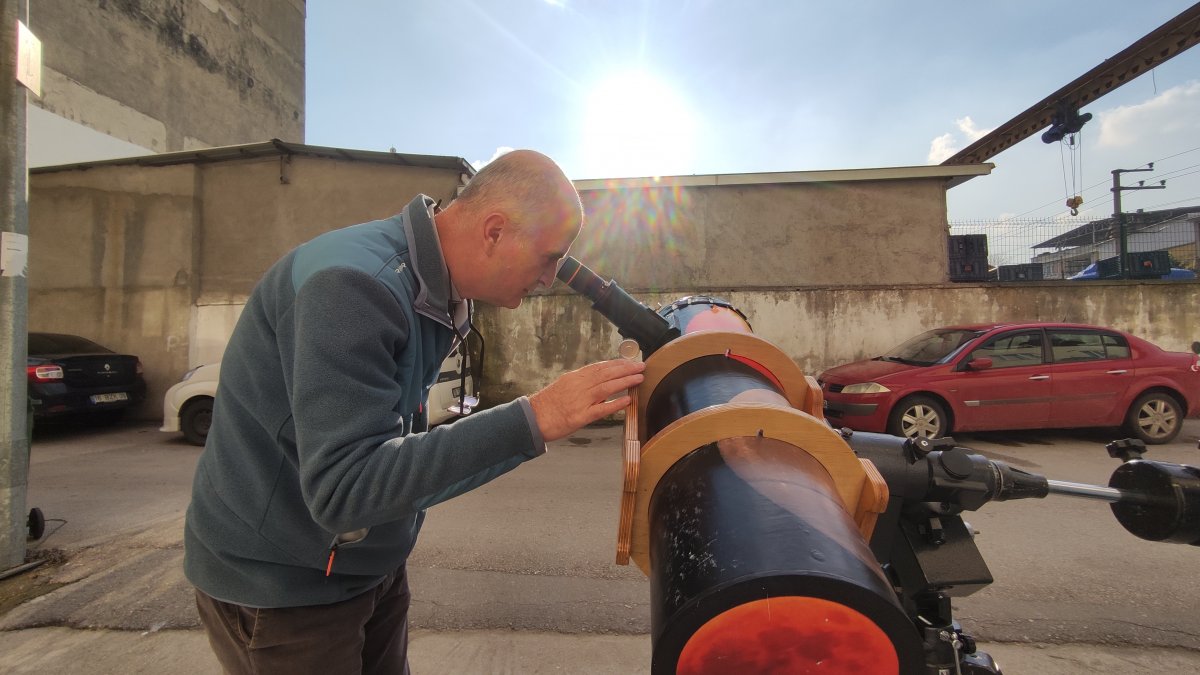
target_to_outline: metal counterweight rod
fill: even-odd
[[[1048,480],[1049,493],[1096,499],[1111,502],[1118,502],[1138,504],[1151,504],[1163,501],[1144,494],[1120,489],[1087,484],[1055,480]]]

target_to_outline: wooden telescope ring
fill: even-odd
[[[885,511],[889,496],[886,483],[870,461],[858,459],[839,434],[822,421],[822,396],[814,378],[806,377],[800,368],[774,345],[752,334],[718,331],[702,331],[682,336],[659,349],[647,360],[643,383],[631,393],[631,402],[626,411],[623,466],[624,471],[616,562],[625,565],[632,558],[643,572],[649,574],[649,501],[658,482],[676,461],[699,447],[728,438],[759,435],[788,443],[817,459],[833,479],[840,500],[865,538],[869,540],[879,513]],[[650,439],[646,439],[645,405],[656,387],[674,368],[696,358],[729,353],[761,364],[784,389],[783,394],[792,407],[753,403],[728,403],[702,409],[674,421]]]
[[[663,378],[680,365],[703,356],[731,354],[753,360],[767,369],[782,386],[784,395],[793,407],[819,418],[823,415],[821,391],[813,378],[807,378],[797,364],[769,342],[750,333],[718,331],[697,331],[673,340],[658,350],[647,360],[643,383],[639,387],[637,437],[643,442],[648,441],[645,419],[646,406],[649,398]]]

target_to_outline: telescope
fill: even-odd
[[[994,581],[961,514],[994,502],[1062,495],[1107,501],[1119,523],[1135,536],[1154,541],[1200,545],[1200,468],[1144,459],[1145,446],[1137,440],[1118,440],[1106,446],[1111,457],[1122,460],[1106,486],[1051,480],[958,446],[952,438],[904,438],[832,428],[823,418],[820,386],[775,346],[754,334],[747,318],[727,301],[707,296],[689,296],[653,311],[611,281],[605,281],[573,257],[567,257],[557,277],[582,294],[627,338],[619,352],[645,361],[644,381],[632,393],[625,417],[622,491],[616,551],[617,564],[635,563],[650,579],[652,673],[690,675],[726,673],[998,674],[1002,671],[953,618],[951,598],[970,595]]]

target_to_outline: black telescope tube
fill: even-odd
[[[1200,546],[1200,467],[1139,459],[1122,463],[1110,478],[1109,486],[1122,491],[1143,493],[1154,499],[1148,503],[1133,503],[1123,500],[1110,505],[1115,517],[1126,530],[1142,539]]]
[[[643,358],[647,358],[656,350],[680,335],[679,330],[673,327],[661,316],[629,295],[612,280],[606,282],[574,257],[568,255],[563,261],[557,273],[557,278],[593,302],[593,308],[604,316],[616,326],[621,336],[635,340],[640,346]]]

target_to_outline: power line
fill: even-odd
[[[1154,160],[1154,163],[1158,163],[1165,160],[1169,159],[1200,150],[1200,146],[1194,148],[1180,152],[1158,160]]]
[[[1007,220],[1020,218],[1045,208],[1058,204],[1060,200],[1056,199],[1017,215],[1002,219],[998,222],[1006,222]],[[1167,160],[1193,152],[1200,151],[1200,145],[1168,156],[1138,165],[1138,167],[1142,166],[1146,166],[1152,163],[1157,164]],[[1085,195],[1090,191],[1096,188],[1107,184],[1108,180],[1102,180],[1082,190],[1081,195]],[[1192,168],[1199,165],[1192,165],[1194,166],[1176,170],[1180,171]],[[1064,170],[1064,182],[1065,180],[1065,168]],[[1060,160],[1061,158],[1061,147],[1060,149]],[[1180,176],[1173,176],[1177,178]]]
[[[1169,202],[1161,203],[1153,205],[1147,208],[1155,208],[1196,200],[1194,201],[1200,202],[1200,195],[1196,195],[1194,196]],[[1198,208],[1200,208],[1200,203],[1198,203]]]
[[[1196,164],[1182,168],[1154,177],[1161,180],[1183,177],[1179,175],[1175,175],[1182,171],[1186,171],[1200,167],[1200,164]],[[1181,175],[1191,175],[1190,173]]]

